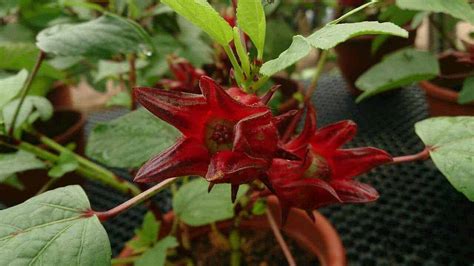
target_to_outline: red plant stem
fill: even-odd
[[[107,221],[108,219],[112,218],[129,209],[147,200],[166,187],[176,181],[177,177],[168,179],[154,186],[143,192],[131,199],[119,205],[114,208],[104,212],[98,212],[91,210],[85,212],[85,215],[89,217],[95,215],[98,217],[101,222]]]
[[[430,158],[430,151],[434,150],[430,147],[425,147],[425,149],[417,154],[394,157],[392,162],[389,164],[398,164],[410,162],[415,161],[419,161],[426,160]]]
[[[269,224],[273,232],[275,237],[281,248],[286,258],[289,265],[290,266],[296,266],[296,263],[292,254],[280,231],[280,230],[277,225],[275,219],[269,209],[268,211],[267,209],[266,213]]]

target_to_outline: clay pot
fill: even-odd
[[[454,52],[449,51],[439,55],[439,59],[441,75],[433,80],[420,82],[420,85],[425,92],[430,114],[432,116],[451,116],[474,115],[474,103],[460,105],[457,101],[459,94],[459,92],[455,90],[461,88],[465,79],[472,70],[472,66],[467,64],[458,62]]]
[[[71,91],[71,87],[67,85],[62,83],[57,83],[54,87],[47,95],[48,100],[50,101],[55,108],[56,109],[67,108],[71,108],[73,104],[72,99]]]
[[[302,248],[315,255],[319,260],[321,265],[328,265],[335,266],[346,265],[346,258],[344,248],[338,234],[328,220],[318,212],[314,212],[316,219],[315,223],[310,219],[304,211],[292,209],[286,224],[282,229],[286,236],[295,240]],[[265,215],[242,221],[240,228],[242,230],[271,230]],[[268,207],[276,219],[281,228],[280,211],[278,200],[273,195],[268,198]],[[202,226],[200,227],[191,227],[189,232],[190,240],[205,236],[211,231],[210,226]],[[160,231],[160,237],[164,237],[169,233],[174,216],[174,213],[170,212],[163,217],[162,228]],[[230,220],[217,223],[217,227],[221,230],[226,231],[234,224]],[[119,256],[123,258],[131,256],[134,252],[126,246]]]
[[[384,56],[405,47],[413,46],[416,38],[416,30],[409,30],[409,38],[405,39],[405,38],[391,36],[379,48],[375,54],[371,53],[373,39],[374,40],[377,35],[366,35],[350,39],[336,46],[335,49],[337,56],[337,62],[342,75],[346,81],[350,92],[355,95],[359,95],[362,91],[356,87],[355,83],[360,76],[373,66],[381,61]]]
[[[64,145],[72,142],[77,144],[75,152],[83,153],[85,141],[83,132],[85,123],[85,116],[81,113],[76,111],[65,109],[60,110],[56,110],[53,116],[49,121],[36,123],[35,128],[42,133],[52,138],[57,142]],[[34,196],[50,179],[47,174],[48,170],[40,169],[27,171],[17,175],[20,181],[25,186],[24,190],[19,190],[10,186],[0,184],[0,202],[8,206],[12,206],[20,203]],[[73,173],[68,173],[51,187],[55,188],[75,184],[82,184],[83,178]],[[37,145],[42,147],[42,145]]]

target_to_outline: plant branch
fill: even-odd
[[[176,176],[175,178],[171,178],[164,181],[152,187],[131,199],[121,204],[114,208],[104,212],[96,212],[92,210],[86,211],[85,215],[89,216],[96,215],[99,219],[99,220],[103,222],[118,215],[123,212],[149,199],[153,196],[167,187],[177,180]]]
[[[430,158],[430,151],[434,150],[430,147],[425,147],[425,149],[417,154],[394,157],[392,162],[389,164],[398,164],[416,161],[421,161],[426,160]]]
[[[223,46],[225,52],[229,58],[230,61],[233,67],[235,75],[235,77],[240,88],[241,86],[242,88],[243,78],[243,71],[236,58],[235,55],[230,47],[231,46]]]
[[[134,93],[133,92],[133,91],[137,84],[136,56],[135,54],[131,54],[128,58],[129,66],[129,82],[130,92],[132,100],[132,110],[135,110],[137,105]]]
[[[324,69],[325,64],[327,60],[327,58],[329,51],[327,50],[323,50],[320,55],[316,69],[313,77],[310,84],[306,90],[305,101],[309,100],[312,96],[316,90],[318,83],[319,80]]]
[[[19,103],[16,108],[9,131],[9,136],[13,136],[14,130],[16,126],[16,122],[21,108],[23,104],[31,86],[31,84],[34,78],[38,72],[44,59],[45,59],[46,55],[41,49],[40,51],[33,69],[29,75],[21,90],[20,99]]]
[[[293,256],[278,227],[274,217],[272,213],[267,209],[266,213],[267,219],[275,237],[283,252],[287,261],[290,266],[296,266],[296,263]]]
[[[379,0],[373,0],[369,2],[354,9],[344,14],[340,17],[328,23],[329,24],[336,24],[342,21],[348,17],[370,6],[379,2]]]

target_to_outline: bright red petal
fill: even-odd
[[[202,129],[206,120],[209,109],[205,99],[202,95],[199,95],[174,91],[167,91],[159,89],[149,88],[135,88],[134,91],[135,96],[139,103],[158,117],[172,125],[181,131],[186,136],[194,136],[199,137],[202,133]]]
[[[259,112],[264,112],[268,110],[268,108],[264,106],[252,106],[241,103],[237,101],[233,98],[221,87],[213,80],[210,77],[204,76],[200,78],[200,86],[202,93],[205,97],[209,105],[212,109],[213,115],[227,119],[237,121],[241,119]]]
[[[344,180],[341,179],[330,182],[330,185],[334,188],[342,202],[347,203],[365,203],[374,201],[379,198],[379,194],[372,186],[355,181],[351,180]]]
[[[316,130],[316,125],[317,121],[316,114],[314,107],[310,104],[308,104],[307,111],[304,128],[303,129],[301,133],[295,138],[286,144],[285,146],[288,150],[292,150],[297,149],[304,145],[307,145],[311,138],[314,134]]]
[[[311,140],[311,144],[315,147],[322,149],[334,150],[340,147],[351,140],[355,135],[357,131],[357,126],[354,122],[349,120],[345,120],[324,127],[320,129],[316,132],[314,136]]]
[[[258,114],[245,118],[237,123],[235,127],[235,134],[233,150],[239,152],[243,152],[254,157],[271,159],[278,147],[278,133],[273,121],[273,117],[270,111],[267,112]]]
[[[337,150],[331,158],[325,158],[329,159],[332,171],[332,178],[335,179],[351,178],[357,176],[370,170],[375,167],[392,161],[392,157],[388,153],[383,150],[371,147],[363,147],[361,148],[347,149],[341,150]]]
[[[201,143],[194,139],[190,138],[182,138],[172,146],[146,163],[138,172],[134,180],[136,182],[160,182],[168,178],[181,176],[194,175],[205,176],[208,168],[210,158],[209,157],[208,151]]]
[[[228,151],[223,151],[215,154],[212,158],[207,173],[206,178],[209,182],[218,183],[230,183],[236,185],[248,183],[260,177],[268,167],[269,163],[265,160],[250,157],[243,153]]]

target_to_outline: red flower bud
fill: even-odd
[[[168,64],[171,71],[175,79],[161,79],[156,85],[157,88],[166,89],[199,94],[201,92],[199,86],[199,79],[206,74],[203,70],[194,67],[190,62],[185,59],[174,56],[170,56],[168,60]]]

